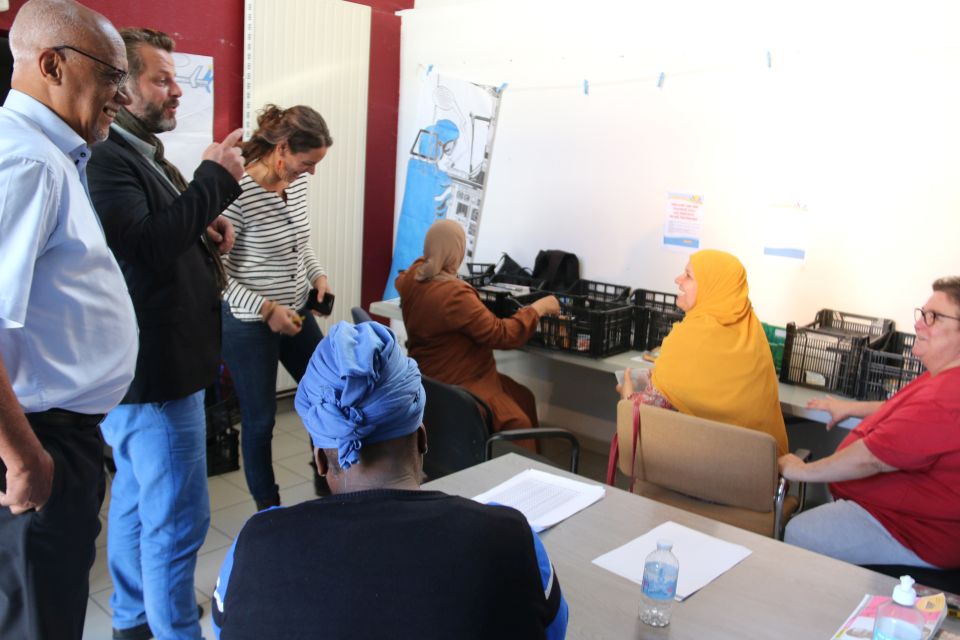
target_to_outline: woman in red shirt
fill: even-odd
[[[829,483],[834,501],[798,515],[787,526],[784,541],[857,564],[898,564],[952,569],[960,568],[960,276],[935,280],[931,297],[916,313],[914,354],[928,370],[886,402],[856,402],[829,398],[811,401],[810,407],[829,411],[832,419],[827,429],[846,417],[865,417],[832,455],[807,464],[789,453],[780,458],[781,475],[792,480]]]

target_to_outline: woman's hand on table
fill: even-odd
[[[830,414],[831,419],[826,425],[826,430],[831,430],[836,424],[849,417],[856,415],[856,408],[858,403],[854,401],[842,400],[828,395],[822,398],[817,398],[810,400],[807,404],[807,408],[826,411]]]

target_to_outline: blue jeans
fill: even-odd
[[[791,519],[786,527],[784,542],[854,564],[896,564],[930,568],[935,568],[893,537],[880,522],[856,502],[840,499],[803,512]]]
[[[300,333],[292,337],[274,333],[261,321],[246,322],[235,319],[225,303],[222,315],[223,337],[223,356],[231,375],[240,405],[241,421],[241,449],[246,480],[252,496],[259,506],[279,504],[279,489],[275,482],[272,461],[272,439],[276,410],[276,378],[279,362],[297,382],[303,377],[312,354],[324,335],[309,311],[300,311],[305,317]]]
[[[204,540],[210,521],[206,471],[206,428],[203,390],[169,402],[121,405],[109,413],[101,426],[106,441],[111,445],[117,470],[111,489],[107,548],[109,568],[115,589],[111,601],[114,628],[126,629],[148,621],[156,638],[201,638],[194,587],[194,575],[198,551]]]

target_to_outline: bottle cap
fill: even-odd
[[[893,601],[901,605],[913,607],[917,598],[916,593],[913,587],[915,580],[908,575],[900,576],[900,583],[893,589]]]
[[[666,550],[668,551],[672,549],[673,543],[668,540],[662,539],[657,541],[657,550]]]

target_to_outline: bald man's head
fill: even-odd
[[[9,40],[15,63],[10,87],[32,97],[47,106],[89,143],[104,139],[116,112],[130,101],[120,91],[127,64],[123,40],[113,25],[102,15],[72,0],[29,0],[19,10],[10,29]]]
[[[105,39],[122,44],[120,37],[113,25],[102,15],[72,0],[30,0],[21,7],[9,31],[9,41],[15,67],[19,64],[31,64],[44,48],[66,43],[81,46],[90,40]]]

